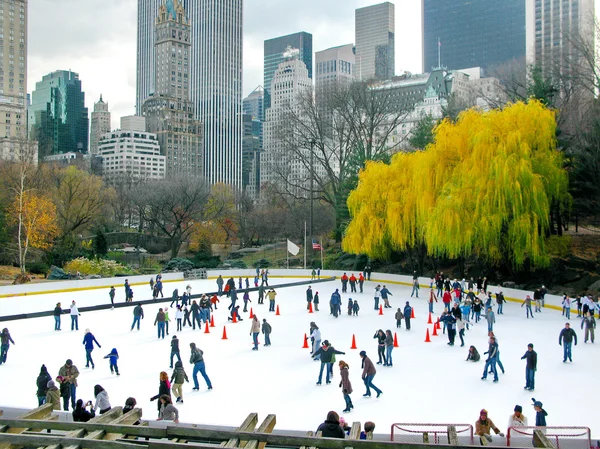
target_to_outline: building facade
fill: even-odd
[[[285,61],[284,53],[290,48],[299,50],[299,59],[305,64],[310,80],[313,76],[313,35],[304,31],[292,34],[269,39],[264,41],[264,107],[266,111],[271,105],[271,84],[276,71],[281,63]]]
[[[484,69],[499,65],[513,59],[523,58],[525,54],[525,0],[520,0],[422,0],[423,73],[442,66],[452,70],[473,67],[483,67]]]
[[[147,131],[157,136],[162,153],[166,158],[167,175],[188,175],[203,176],[201,125],[194,117],[194,107],[190,99],[190,27],[187,21],[184,8],[178,0],[167,0],[159,9],[155,27],[155,93],[144,101],[142,109],[146,122]]]
[[[108,103],[104,102],[101,94],[99,101],[94,104],[94,109],[91,114],[90,137],[90,153],[93,158],[97,154],[98,142],[101,136],[111,130],[111,115],[108,109]]]
[[[389,2],[355,9],[355,33],[357,76],[360,80],[376,79],[381,80],[389,79],[395,75],[395,5]]]
[[[38,141],[40,159],[54,154],[73,152],[88,153],[89,123],[88,110],[85,106],[85,94],[82,90],[82,84],[76,72],[59,70],[44,76],[41,81],[37,82],[28,111],[28,122],[30,137]]]
[[[260,185],[261,153],[263,149],[263,128],[265,116],[264,113],[264,90],[262,86],[258,86],[254,91],[243,100],[243,117],[242,184],[243,190],[249,194],[251,198],[257,199],[260,193]]]
[[[345,45],[334,47],[321,51],[315,53],[315,92],[317,104],[322,103],[326,100],[328,92],[340,85],[348,85],[354,81],[355,73],[355,49],[353,43]]]

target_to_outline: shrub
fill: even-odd
[[[167,262],[164,267],[164,271],[186,271],[194,269],[194,263],[188,259],[184,258],[174,258]]]
[[[253,267],[258,268],[267,268],[271,266],[271,264],[269,260],[262,258],[253,263]]]
[[[83,257],[79,257],[70,261],[63,267],[65,272],[73,274],[77,272],[83,275],[99,275],[105,277],[109,277],[121,274],[135,274],[131,269],[112,260],[100,259],[88,259]]]
[[[29,264],[28,263],[25,270],[31,273],[34,274],[46,275],[48,272],[50,268],[46,263],[37,261],[39,262],[33,262]]]
[[[241,259],[237,259],[235,260],[226,260],[224,261],[224,265],[229,265],[231,268],[246,269],[247,267],[246,263],[242,260]]]
[[[195,268],[205,268],[209,269],[212,268],[216,268],[220,265],[221,261],[219,256],[214,256],[206,252],[201,252],[196,254],[193,261]]]

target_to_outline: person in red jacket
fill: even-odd
[[[362,273],[360,273],[359,276],[358,280],[360,291],[360,293],[363,293],[363,286],[365,279]]]
[[[450,291],[445,290],[447,291],[444,291],[442,299],[444,304],[445,309],[449,312],[450,312],[450,305],[452,301],[452,296],[450,292]]]
[[[210,301],[214,310],[217,310],[217,302],[221,302],[220,301],[215,293],[211,298]]]
[[[349,278],[348,277],[346,273],[344,273],[341,278],[342,286],[342,292],[347,292],[347,286]]]
[[[357,292],[356,287],[357,278],[355,277],[354,273],[352,273],[349,279],[350,284],[351,292],[355,293]]]

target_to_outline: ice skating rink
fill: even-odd
[[[584,344],[579,320],[574,313],[570,321],[578,336],[578,345],[573,347],[573,363],[562,364],[562,347],[558,345],[558,336],[566,321],[559,311],[546,309],[532,319],[525,319],[525,309],[515,302],[507,303],[494,328],[499,341],[500,357],[506,370],[497,383],[481,380],[487,346],[487,324],[484,320],[466,332],[464,348],[458,338],[454,347],[448,347],[446,334],[432,338],[432,343],[424,343],[427,326],[427,289],[421,289],[421,299],[410,299],[410,287],[390,284],[392,309],[385,309],[382,317],[373,308],[374,282],[365,282],[365,294],[343,294],[342,315],[337,319],[329,314],[328,300],[340,281],[314,285],[321,298],[320,311],[312,314],[306,312],[305,286],[280,289],[277,296],[281,316],[268,312],[268,303],[257,305],[257,292],[251,293],[251,307],[260,320],[266,318],[272,326],[272,346],[253,351],[248,313],[242,314],[243,321],[235,324],[227,323],[227,298],[223,296],[214,315],[216,327],[210,329],[210,334],[187,327],[177,333],[173,310],[171,314],[170,335],[163,340],[157,339],[157,329],[153,324],[159,305],[144,306],[145,317],[139,330],[130,331],[133,307],[83,313],[79,319],[79,331],[70,331],[70,315],[62,316],[62,331],[54,332],[54,317],[48,317],[0,323],[1,328],[8,327],[16,344],[10,347],[7,363],[0,366],[0,406],[37,407],[36,378],[43,363],[54,379],[67,358],[71,358],[80,371],[77,398],[93,400],[93,385],[100,384],[107,390],[112,406],[123,405],[127,396],[135,397],[147,420],[157,418],[157,405],[149,399],[158,393],[160,371],[173,372],[169,369],[170,339],[175,333],[178,337],[185,369],[191,380],[193,366],[189,364],[189,342],[195,342],[204,352],[206,370],[215,389],[208,391],[200,375],[200,391],[192,391],[193,382],[184,384],[184,404],[177,404],[182,422],[238,426],[250,412],[258,412],[260,420],[270,413],[276,414],[278,429],[315,430],[330,410],[336,410],[349,421],[375,421],[378,433],[388,433],[392,423],[475,423],[480,409],[487,408],[490,417],[504,433],[515,404],[521,404],[531,426],[536,423],[531,397],[544,402],[548,426],[586,426],[592,428],[592,437],[600,438],[600,415],[596,401],[590,398],[598,383],[600,342]],[[302,349],[303,339],[311,321],[315,321],[326,339],[337,349],[346,353],[336,357],[349,363],[355,409],[349,414],[341,413],[345,406],[339,385],[340,377],[336,362],[332,384],[316,386],[320,363],[311,360],[308,349]],[[66,310],[74,299],[79,307],[108,302],[108,289],[0,299],[0,315],[53,309],[58,300]],[[359,351],[364,349],[373,362],[377,363],[377,344],[373,337],[378,329],[397,331],[399,346],[393,350],[393,368],[378,365],[374,384],[384,391],[380,399],[363,397]],[[538,354],[535,392],[525,391],[525,360],[519,360],[531,342]],[[215,280],[165,283],[165,296],[170,296],[175,287],[182,293],[188,283],[192,286],[192,294],[216,290]],[[410,331],[395,328],[394,312],[408,300],[414,305],[416,315]],[[90,329],[102,346],[93,350],[95,370],[85,368],[85,352],[82,344],[85,328]],[[103,358],[113,347],[118,349],[120,377],[111,375],[108,360]],[[358,318],[346,315],[346,304],[349,296],[358,300],[361,309]],[[481,362],[466,362],[468,345],[475,345],[483,357]],[[149,286],[133,286],[135,299],[146,299],[151,296]],[[123,285],[117,285],[117,302],[124,302]],[[436,317],[440,315],[443,307],[441,301],[435,304]],[[286,283],[288,279],[270,279],[272,285]],[[353,333],[359,349],[350,350]],[[228,340],[221,340],[224,324],[227,329]]]

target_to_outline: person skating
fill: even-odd
[[[319,328],[316,324],[315,322],[311,322],[310,325],[310,336],[312,344],[311,358],[315,355],[317,350],[321,347],[321,333]]]
[[[498,375],[496,367],[497,359],[498,345],[497,345],[495,337],[490,337],[489,342],[489,347],[487,351],[483,353],[488,355],[484,369],[482,379],[483,380],[487,379],[488,367],[494,375],[494,382],[498,382]]]
[[[584,342],[585,344],[591,337],[591,342],[594,343],[594,334],[596,326],[596,322],[595,319],[589,311],[586,315],[582,320],[581,325],[581,329],[585,329]]]
[[[419,292],[420,286],[418,278],[412,280],[412,285],[411,298],[415,295],[417,299],[419,296]]]
[[[94,342],[100,349],[101,346],[89,329],[86,329],[84,337],[82,344],[84,345],[86,354],[86,368],[89,368],[90,364],[92,367],[92,369],[95,369],[95,365],[92,358],[91,354],[94,348]]]
[[[525,354],[521,358],[521,360],[526,359],[526,386],[523,388],[527,390],[533,391],[535,387],[535,373],[537,369],[537,353],[533,350],[534,344],[530,343]]]
[[[53,313],[55,324],[55,326],[54,330],[57,331],[61,331],[61,316],[63,312],[60,301],[58,302],[55,307]]]
[[[439,321],[444,323],[445,327],[448,331],[448,341],[449,339],[448,345],[453,347],[456,334],[456,319],[454,315],[450,312],[444,311],[442,315],[439,319]]]
[[[505,299],[502,291],[498,292],[500,293],[496,293],[497,313],[498,315],[503,314],[503,306],[506,301]]]
[[[258,287],[258,302],[256,302],[260,305],[264,304],[265,288],[262,284]]]
[[[312,287],[309,285],[306,291],[307,310],[310,310],[313,298],[313,296]]]
[[[220,301],[217,295],[215,294],[211,297],[210,301],[211,303],[211,307],[215,310],[217,310],[217,303],[220,302]]]
[[[320,293],[316,292],[313,299],[313,303],[315,307],[315,312],[318,312],[319,310],[318,305],[319,307],[319,294]]]
[[[65,365],[60,368],[58,373],[62,378],[64,383],[68,384],[69,392],[69,396],[71,400],[71,405],[73,409],[75,407],[76,399],[77,379],[79,375],[79,372],[77,368],[73,363],[71,359],[67,359]],[[65,408],[65,411],[68,411],[68,408]]]
[[[311,280],[316,280],[316,270],[313,268],[311,272]]]
[[[104,355],[104,359],[109,359],[109,366],[111,373],[111,374],[116,373],[117,376],[120,376],[119,372],[117,362],[119,358],[118,352],[116,348],[113,348],[110,353],[105,356]]]
[[[531,305],[532,301],[530,295],[526,295],[526,297],[522,304],[521,303],[521,307],[525,306],[526,308],[526,314],[527,320],[531,314],[531,318],[535,318],[534,317]]]
[[[254,348],[253,346],[252,350],[257,351],[258,349],[258,336],[260,333],[260,324],[256,315],[254,315],[252,319],[251,326],[250,335],[252,336],[253,340]]]
[[[429,308],[429,313],[434,313],[434,301],[437,302],[438,302],[437,297],[433,288],[431,288],[428,302]]]
[[[334,293],[332,293],[330,301],[330,314],[333,314],[334,317],[337,318],[339,314],[341,306],[341,296],[337,288]]]
[[[335,411],[331,411],[327,413],[327,418],[317,429],[317,433],[321,431],[322,437],[331,438],[337,438],[344,439],[346,435],[340,424],[339,415]]]
[[[411,320],[412,312],[412,308],[409,303],[409,301],[406,301],[406,302],[403,313],[406,327],[406,331],[410,331],[411,327],[410,320]]]
[[[183,364],[180,360],[175,363],[175,367],[171,377],[172,389],[173,394],[176,398],[176,403],[183,403],[183,391],[182,386],[184,382],[189,382],[188,377],[183,367]]]
[[[9,328],[4,328],[0,334],[0,365],[7,362],[7,355],[11,342],[14,346],[15,343],[12,338],[8,329]]]
[[[365,279],[362,273],[360,273],[359,276],[358,281],[360,292],[361,293],[363,293],[363,288]]]
[[[380,285],[378,285],[375,287],[374,298],[374,310],[379,310],[379,303],[381,295],[380,290]]]
[[[580,318],[582,317],[582,305],[581,296],[579,295],[577,295],[575,300],[577,308],[577,317]]]
[[[317,350],[313,356],[315,358],[320,357],[321,364],[320,369],[319,377],[316,385],[321,385],[322,379],[323,370],[326,369],[326,384],[331,384],[330,375],[332,363],[332,360],[335,354],[340,354],[344,355],[345,352],[338,351],[330,344],[328,340],[324,340],[322,346]]]
[[[103,387],[99,385],[95,385],[94,390],[95,403],[93,409],[95,413],[98,409],[100,415],[101,415],[111,410],[111,407],[108,395],[106,391]]]
[[[71,327],[71,331],[78,331],[78,318],[80,315],[75,301],[73,300],[70,306]]]
[[[533,300],[534,304],[536,313],[541,312],[541,294],[539,289],[537,289],[534,291]]]
[[[109,292],[109,296],[111,303],[111,310],[114,309],[114,300],[116,295],[116,291],[113,285],[110,289]]]
[[[352,386],[349,377],[349,365],[345,361],[341,360],[338,364],[340,370],[341,380],[339,386],[342,390],[343,395],[346,407],[342,412],[346,413],[350,412],[354,407],[351,400],[350,395],[352,392]]]
[[[270,346],[271,344],[270,335],[272,331],[272,327],[271,326],[267,321],[266,319],[263,319],[262,328],[262,332],[264,336],[265,341],[264,346]]]
[[[216,281],[216,282],[218,289],[217,293],[218,295],[222,295],[223,293],[223,287],[224,281],[222,277],[222,275],[219,275]]]
[[[173,361],[174,357],[177,357],[178,361],[182,362],[181,361],[180,351],[179,344],[179,340],[175,334],[172,338],[170,345],[171,349],[170,356],[170,368],[173,368]]]
[[[546,421],[546,417],[548,414],[543,408],[543,403],[539,401],[538,401],[534,398],[532,398],[534,410],[536,411],[536,415],[535,426],[538,427],[546,427],[547,425]]]
[[[247,308],[248,302],[251,302],[250,296],[248,291],[245,291],[243,297],[244,307],[243,312],[245,313],[247,312]]]
[[[36,386],[37,388],[36,395],[38,399],[38,407],[44,404],[46,400],[47,384],[49,380],[52,380],[52,378],[49,374],[45,365],[41,365],[40,372],[36,380]]]
[[[200,300],[199,306],[200,310],[200,317],[203,321],[206,325],[206,323],[210,323],[211,315],[211,304],[210,300],[207,295],[203,295]]]
[[[488,418],[488,413],[486,409],[481,409],[479,418],[475,424],[475,434],[480,437],[481,445],[486,445],[492,442],[491,431],[492,430],[498,435],[503,438],[504,434],[495,425],[492,420]]]
[[[352,273],[349,279],[349,282],[352,294],[357,292],[356,287],[357,278],[355,277],[354,273]]]
[[[150,402],[158,399],[163,395],[170,396],[170,384],[168,376],[165,371],[161,371],[159,377],[159,389],[158,394],[150,398]],[[157,404],[157,409],[160,417],[161,402],[159,400]]]
[[[186,325],[186,324],[190,327],[192,327],[192,324],[190,320],[191,313],[190,311],[187,307],[183,307],[183,317],[184,315],[183,323],[183,327],[187,326]]]
[[[60,393],[53,380],[49,380],[47,383],[46,395],[45,399],[45,403],[52,404],[52,410],[60,410]]]
[[[358,316],[358,315],[360,308],[358,303],[357,300],[354,300],[352,308],[353,314],[354,316]]]
[[[372,381],[376,374],[376,370],[374,365],[371,360],[367,356],[366,351],[362,350],[359,354],[362,360],[362,366],[361,366],[363,370],[362,374],[362,378],[366,387],[366,393],[362,396],[367,397],[371,397],[371,388],[376,391],[378,399],[382,393],[382,391],[374,385]]]
[[[239,276],[238,283],[238,289],[241,290],[243,289],[243,281],[241,276]]]
[[[488,307],[486,312],[485,314],[485,318],[488,324],[488,332],[493,331],[493,327],[495,322],[495,315],[491,307]]]
[[[177,332],[182,332],[184,313],[181,305],[178,305],[176,311],[175,317],[176,321],[176,326]]]
[[[563,315],[568,319],[570,319],[571,305],[571,300],[568,295],[565,295],[562,302],[563,311]]]
[[[508,428],[513,427],[528,427],[528,420],[525,415],[524,416],[522,412],[522,408],[519,404],[514,407],[514,413],[510,415],[508,422]]]
[[[442,296],[442,301],[444,305],[445,310],[450,311],[452,300],[452,295],[449,291],[445,290]]]
[[[391,330],[386,330],[385,337],[385,345],[386,353],[384,366],[388,366],[391,367],[393,366],[392,359],[392,352],[394,348],[394,339]]]
[[[124,284],[125,302],[129,302],[129,298],[130,286],[128,282],[128,279],[126,279]]]
[[[381,296],[381,298],[384,302],[384,307],[387,308],[391,308],[391,305],[390,305],[388,296],[393,296],[391,292],[387,289],[386,285],[383,285],[383,287],[380,292]]]
[[[170,321],[169,312],[169,308],[167,307],[166,306],[164,310],[165,318],[165,328],[166,334],[168,337],[169,333],[169,324],[171,320]]]
[[[272,287],[266,294],[266,296],[269,301],[269,310],[270,312],[274,312],[275,310],[275,299],[277,294]]]
[[[144,315],[141,303],[138,303],[134,309],[133,308],[133,313],[134,319],[131,327],[131,331],[134,331],[133,330],[137,323],[137,329],[139,332],[140,328],[140,320],[144,318]]]
[[[402,321],[404,318],[401,308],[397,308],[397,312],[395,313],[396,325],[397,328],[401,328]]]
[[[559,335],[559,345],[563,346],[564,349],[563,354],[563,363],[566,363],[567,359],[572,363],[572,348],[573,340],[576,347],[577,343],[577,336],[574,330],[570,328],[570,323],[566,323],[564,328],[561,331]]]
[[[382,364],[387,365],[387,361],[385,354],[385,341],[386,337],[384,331],[381,329],[379,329],[372,338],[379,340],[377,341],[378,345],[377,347],[378,351],[378,356],[379,360],[376,364]],[[383,358],[383,363],[382,361]]]
[[[236,306],[231,310],[230,315],[228,318],[228,321],[233,321],[235,316],[237,322],[238,321],[243,321],[239,313],[239,311],[240,305]]]
[[[179,303],[179,298],[180,300],[178,288],[175,288],[172,293],[172,297],[171,298],[172,300],[169,306],[170,307],[172,308],[174,303],[177,306]]]
[[[345,293],[347,292],[347,286],[349,278],[348,277],[346,273],[344,271],[344,273],[341,277],[341,284],[342,292]]]
[[[483,306],[481,300],[477,297],[476,296],[474,302],[473,300],[472,310],[475,317],[475,323],[478,323],[480,319],[482,307]]]
[[[456,319],[456,329],[458,333],[458,335],[461,341],[461,347],[464,347],[465,324],[465,323],[461,316],[460,317]]]
[[[76,422],[87,422],[91,420],[91,419],[95,417],[95,413],[93,409],[93,405],[91,401],[89,401],[84,405],[83,399],[77,399],[76,406],[72,413],[73,421]],[[87,410],[89,407],[89,411]]]
[[[467,361],[478,362],[480,359],[480,355],[475,346],[472,345],[469,347],[468,356],[466,360]]]
[[[203,359],[203,352],[201,349],[197,348],[195,343],[190,343],[191,355],[190,362],[194,367],[192,376],[194,381],[194,386],[193,390],[199,390],[199,385],[197,376],[199,372],[204,379],[206,383],[209,390],[212,390],[212,384],[206,372],[205,367],[205,363]]]
[[[172,400],[170,395],[161,395],[159,399],[159,416],[157,421],[172,421],[175,423],[179,423],[179,413],[177,408],[172,404]]]
[[[162,308],[159,308],[159,310],[156,316],[155,320],[154,325],[157,326],[158,336],[159,340],[160,338],[164,339],[165,337],[165,327],[166,317],[164,312]]]
[[[349,316],[351,316],[353,312],[353,302],[352,298],[349,298],[347,305],[347,312]]]
[[[500,358],[499,344],[499,340],[498,339],[495,335],[493,331],[489,331],[488,333],[488,337],[494,337],[497,347],[496,358],[496,362],[497,366],[501,369],[502,374],[505,374],[505,370]],[[491,374],[492,372],[490,369],[489,373]]]
[[[199,329],[203,328],[201,327],[200,307],[195,299],[194,299],[190,308],[190,312],[192,317],[192,326],[194,331],[196,329],[196,325],[197,323]]]

